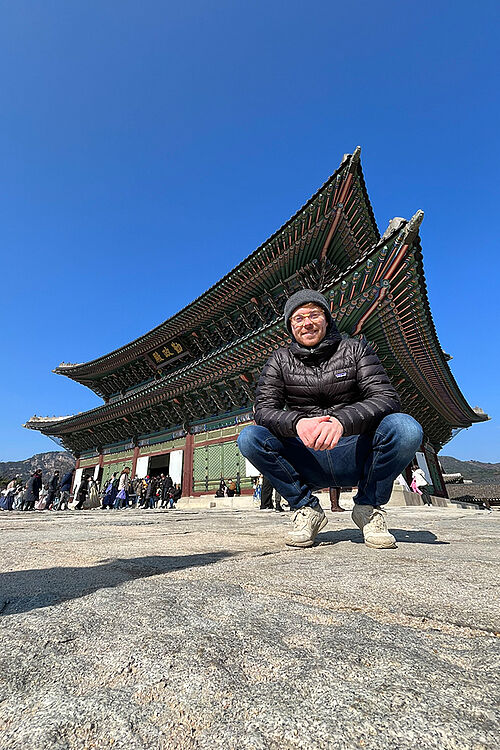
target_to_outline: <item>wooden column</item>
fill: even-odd
[[[135,475],[136,471],[137,460],[139,456],[139,446],[135,446],[134,449],[132,460],[131,474],[131,478],[136,476]]]
[[[192,496],[193,492],[193,468],[194,446],[194,435],[187,433],[184,448],[183,478],[182,485],[182,496]]]

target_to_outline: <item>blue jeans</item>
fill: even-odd
[[[342,437],[333,450],[317,451],[306,447],[298,437],[278,438],[265,427],[256,425],[244,428],[238,439],[239,451],[263,474],[294,509],[309,505],[314,505],[318,502],[312,491],[329,487],[358,487],[355,503],[379,507],[389,501],[395,479],[412,460],[422,441],[423,433],[421,426],[409,414],[397,413],[384,417],[374,433]]]
[[[128,506],[128,494],[126,491],[126,497],[123,499],[119,497],[119,493],[117,494],[115,499],[114,502],[114,509],[123,509],[123,508]]]

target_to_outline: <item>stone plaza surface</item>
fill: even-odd
[[[366,548],[348,513],[328,514],[329,522],[312,549],[298,550],[285,547],[282,540],[287,524],[286,516],[254,510],[93,511],[58,513],[1,513],[0,603],[2,632],[0,664],[0,747],[11,750],[52,749],[258,748],[426,748],[480,750],[499,747],[498,690],[498,539],[500,513],[428,507],[391,509],[389,525],[400,543],[397,550],[378,551]]]

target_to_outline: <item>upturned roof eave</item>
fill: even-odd
[[[452,372],[449,362],[449,356],[443,349],[440,343],[430,306],[423,262],[423,256],[421,246],[420,236],[418,234],[414,241],[416,250],[415,255],[419,269],[418,275],[420,287],[420,292],[426,318],[428,323],[431,336],[434,340],[435,344],[435,351],[439,357],[440,363],[444,376],[443,381],[448,380],[448,385],[449,389],[453,394],[464,415],[466,421],[473,423],[481,423],[489,420],[490,418],[487,413],[481,414],[476,413],[465,398]]]
[[[80,416],[80,414],[76,415],[70,415],[50,417],[40,417],[36,415],[32,416],[26,423],[22,424],[22,428],[39,430],[42,428],[47,428],[55,426],[59,426],[64,423],[68,422],[76,417]],[[82,415],[86,413],[82,411]]]

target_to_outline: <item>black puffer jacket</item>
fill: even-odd
[[[301,418],[328,415],[336,417],[344,427],[344,437],[374,431],[383,417],[400,410],[400,401],[378,357],[365,341],[351,338],[342,338],[332,321],[325,337],[316,348],[310,349],[293,342],[290,347],[277,349],[263,368],[257,387],[255,405],[255,421],[281,437],[296,436],[296,424]]]

